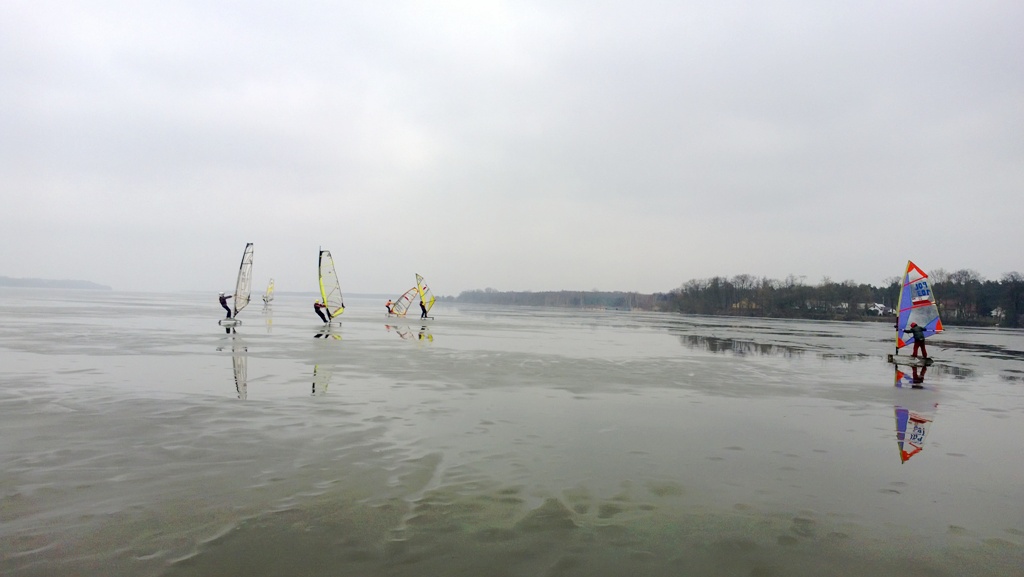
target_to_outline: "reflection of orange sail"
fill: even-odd
[[[906,462],[913,456],[923,450],[923,445],[927,430],[932,420],[920,414],[900,406],[895,406],[898,448],[902,462]]]
[[[913,408],[901,405],[895,405],[895,412],[897,441],[901,462],[906,462],[913,456],[922,451],[925,438],[933,419],[931,415],[937,405],[933,404],[927,405],[922,403]],[[895,372],[895,387],[904,388],[922,389],[927,367],[913,367],[910,374],[898,369]],[[923,402],[915,394],[925,394],[925,391],[907,391]]]

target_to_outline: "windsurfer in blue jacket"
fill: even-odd
[[[227,303],[227,299],[233,298],[231,295],[227,295],[223,292],[219,292],[219,301],[221,306],[227,311],[226,318],[230,319],[232,316],[231,310]]]
[[[923,358],[928,358],[928,357],[925,345],[925,329],[921,327],[916,323],[911,323],[910,328],[902,330],[905,333],[912,333],[914,341],[914,346],[912,354],[912,358],[917,358],[919,349],[921,351]]]

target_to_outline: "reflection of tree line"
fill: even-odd
[[[742,274],[731,278],[717,277],[689,281],[668,293],[643,294],[628,292],[574,291],[540,292],[514,292],[491,289],[467,291],[447,300],[480,304],[651,310],[693,314],[833,320],[867,320],[892,317],[879,311],[879,304],[891,309],[897,306],[901,278],[893,276],[887,285],[878,287],[852,281],[834,282],[826,276],[818,285],[804,284],[803,277],[790,276],[781,280]],[[1024,327],[1024,276],[1016,272],[1006,273],[999,281],[985,280],[973,270],[960,270],[949,274],[938,268],[930,276],[943,322],[949,325],[997,325],[1005,327]]]
[[[774,344],[763,344],[750,341],[745,341],[733,339],[724,339],[711,336],[687,335],[679,335],[680,341],[689,348],[702,349],[715,353],[728,352],[742,356],[751,355],[793,357],[802,355],[804,351],[798,348]]]

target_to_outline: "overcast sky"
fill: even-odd
[[[315,291],[317,248],[332,250],[345,293],[402,293],[420,272],[440,296],[471,289],[669,291],[690,279],[741,274],[882,283],[913,260],[926,269],[973,269],[989,279],[1024,267],[1024,1],[963,1],[564,2],[94,1],[5,0],[0,8],[0,276],[86,279],[122,290],[231,290],[244,243],[255,242],[255,286],[274,276],[279,291]]]

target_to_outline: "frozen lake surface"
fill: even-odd
[[[10,577],[69,575],[140,576],[428,576],[553,576],[690,575],[791,576],[1024,575],[1024,331],[953,328],[927,342],[936,361],[916,387],[884,360],[894,342],[892,325],[700,317],[615,311],[497,308],[437,303],[430,325],[385,320],[382,300],[350,298],[341,325],[324,334],[307,297],[281,295],[267,311],[256,301],[243,311],[234,334],[217,325],[222,312],[213,295],[2,289],[0,301],[0,574]]]

